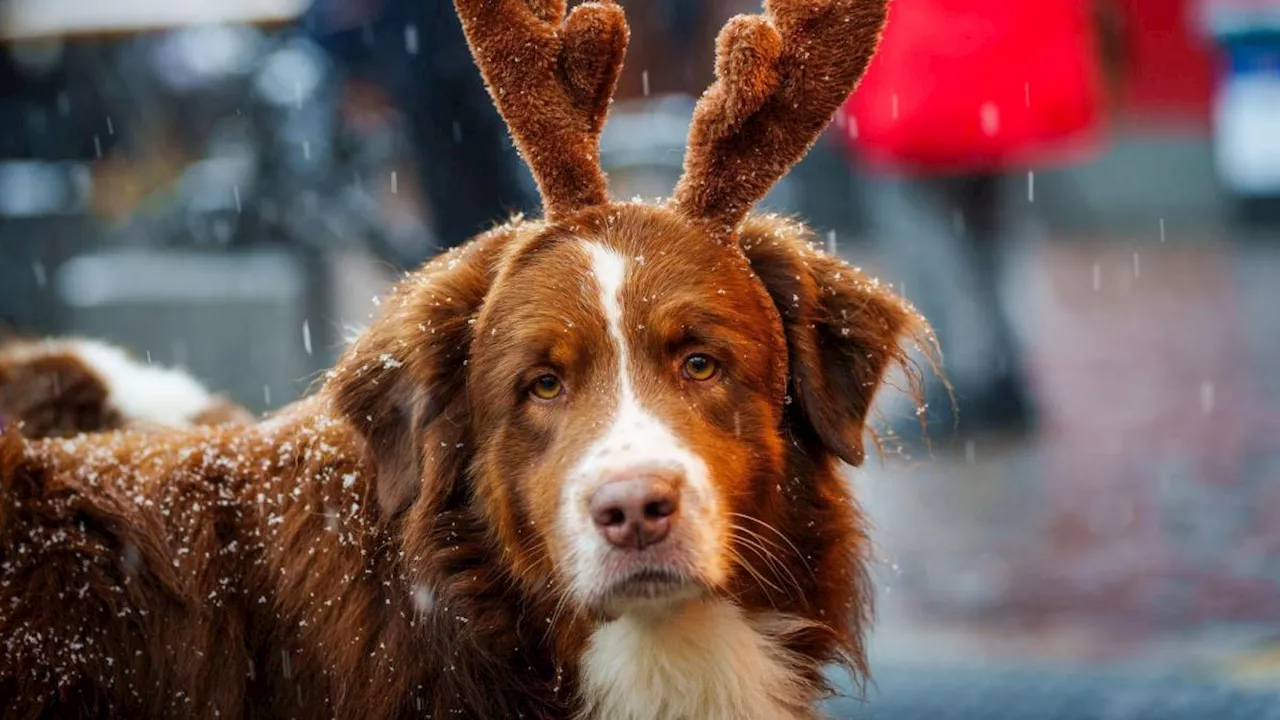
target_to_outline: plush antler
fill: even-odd
[[[584,207],[608,202],[606,179],[599,165],[599,138],[627,46],[628,30],[622,10],[612,1],[582,3],[565,19],[566,0],[454,0],[467,40],[492,96],[539,185],[548,219],[556,220]]]
[[[889,0],[765,0],[765,16],[736,16],[721,32],[717,40],[716,81],[697,103],[690,133],[684,173],[673,194],[682,214],[702,224],[713,234],[732,233],[757,201],[805,154],[863,74],[875,50],[885,19]]]

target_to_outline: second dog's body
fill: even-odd
[[[54,437],[132,427],[177,428],[253,420],[250,412],[211,392],[185,372],[142,362],[119,347],[88,339],[10,340],[0,344],[0,416],[29,438]]]

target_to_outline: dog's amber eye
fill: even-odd
[[[560,379],[553,375],[547,374],[539,377],[534,383],[532,388],[532,392],[537,398],[545,400],[554,400],[562,394],[564,389]]]
[[[705,381],[710,379],[715,376],[718,367],[715,361],[711,358],[702,354],[694,354],[686,358],[683,365],[683,372],[687,378],[697,381]]]

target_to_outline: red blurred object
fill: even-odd
[[[1119,4],[1124,26],[1125,64],[1123,81],[1124,93],[1123,101],[1127,113],[1144,121],[1187,122],[1207,126],[1210,121],[1216,62],[1213,46],[1202,25],[1203,6],[1240,7],[1274,4],[1274,0],[1220,0],[1198,3],[1193,0],[1110,0]]]
[[[879,52],[860,87],[842,110],[837,122],[871,164],[925,171],[956,172],[1051,163],[1078,157],[1097,146],[1102,105],[1102,78],[1090,6],[1081,0],[899,0],[893,4]]]

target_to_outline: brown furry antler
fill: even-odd
[[[704,224],[712,234],[732,233],[757,201],[805,154],[863,74],[875,50],[885,19],[889,0],[765,0],[765,16],[736,16],[721,32],[717,40],[716,81],[698,102],[689,136],[684,173],[673,195],[683,215]]]
[[[628,30],[622,10],[611,1],[582,3],[565,19],[566,0],[454,0],[467,40],[492,96],[539,185],[548,219],[561,218],[580,208],[608,202],[606,179],[599,165],[599,139],[627,45]]]

